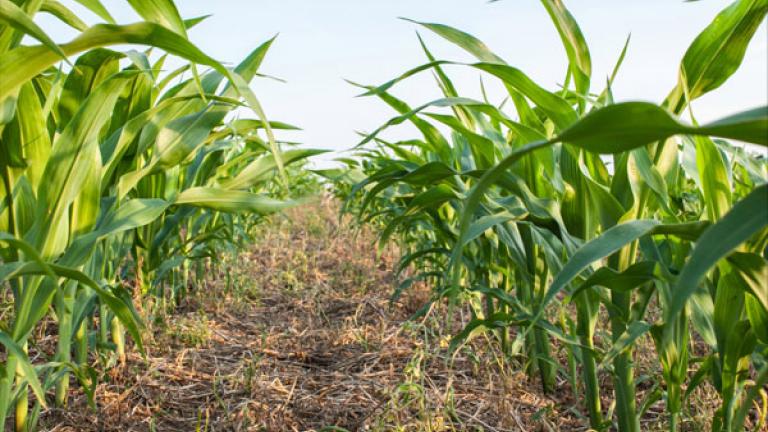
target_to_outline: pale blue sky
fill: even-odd
[[[353,98],[359,91],[345,82],[344,78],[366,84],[379,84],[426,61],[416,38],[414,24],[397,19],[401,16],[423,21],[437,22],[461,28],[483,40],[493,51],[546,87],[554,90],[563,80],[567,61],[558,36],[539,0],[506,0],[495,3],[474,0],[176,0],[183,17],[188,18],[210,13],[214,15],[191,31],[190,38],[207,53],[224,62],[236,63],[261,42],[280,33],[261,71],[287,80],[285,84],[261,78],[253,85],[271,118],[295,124],[305,130],[286,137],[310,146],[340,150],[353,146],[358,140],[355,131],[372,131],[394,114],[386,105],[372,98]],[[581,26],[591,49],[593,65],[593,89],[600,90],[628,35],[632,34],[628,54],[613,90],[618,100],[640,99],[661,102],[675,83],[678,64],[688,45],[729,1],[713,0],[686,3],[681,0],[571,0],[565,2]],[[723,87],[693,104],[700,122],[768,103],[768,36],[764,22],[748,50],[743,67]],[[396,87],[394,93],[414,106],[440,96],[429,72]],[[479,97],[478,72],[453,67],[448,69],[463,96]],[[471,60],[465,53],[424,30],[419,30],[438,59]],[[120,23],[135,22],[138,18],[122,0],[105,0],[106,5]],[[44,17],[41,22],[57,41],[65,41],[74,33]],[[505,94],[487,78],[493,102],[500,102]],[[405,127],[388,135],[394,139],[414,135]]]

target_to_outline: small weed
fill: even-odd
[[[209,321],[207,315],[202,309],[196,312],[179,318],[173,323],[169,325],[165,331],[170,338],[180,344],[186,346],[192,346],[198,348],[207,345],[212,335]]]

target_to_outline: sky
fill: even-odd
[[[361,91],[344,80],[370,85],[380,84],[413,67],[427,62],[416,36],[417,29],[437,59],[473,61],[467,54],[425,29],[398,17],[450,25],[475,35],[510,64],[522,70],[542,86],[555,91],[564,80],[567,60],[557,32],[539,0],[507,0],[491,3],[484,0],[176,0],[184,19],[212,13],[211,17],[190,31],[190,39],[205,52],[226,64],[235,65],[255,47],[278,34],[260,72],[286,80],[256,79],[252,85],[271,119],[298,125],[303,131],[280,135],[284,139],[303,142],[305,146],[343,151],[359,142],[358,132],[373,131],[396,113],[376,98],[355,98]],[[593,69],[593,90],[601,91],[630,33],[628,53],[613,88],[615,99],[661,102],[676,83],[679,62],[692,40],[730,1],[714,0],[687,2],[680,0],[569,0],[565,3],[578,21],[590,47]],[[700,123],[768,103],[768,32],[764,21],[749,47],[740,70],[723,86],[693,103],[694,112]],[[392,93],[415,106],[442,96],[430,73],[424,73],[395,87]],[[447,70],[462,96],[480,98],[479,72],[451,66]],[[138,17],[123,0],[102,0],[119,23],[138,22]],[[67,41],[76,33],[46,17],[37,20],[56,41]],[[483,78],[491,103],[501,103],[506,93],[491,76]],[[414,130],[404,126],[382,137],[394,140],[416,137]],[[94,23],[99,19],[87,12],[82,13],[87,22]],[[65,1],[75,11],[83,10],[71,1]],[[327,161],[339,153],[324,157]]]

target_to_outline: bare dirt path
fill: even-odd
[[[406,431],[481,430],[488,431],[569,430],[579,422],[566,413],[555,410],[571,401],[554,402],[541,396],[524,377],[501,375],[495,356],[486,348],[468,347],[455,356],[451,367],[436,312],[424,321],[406,322],[430,295],[424,287],[411,290],[395,305],[388,304],[393,287],[393,252],[377,259],[372,236],[338,223],[335,207],[330,201],[291,211],[286,217],[276,217],[262,229],[252,250],[225,264],[232,269],[229,280],[223,272],[209,274],[205,283],[196,287],[191,299],[160,316],[148,316],[147,359],[131,353],[127,364],[109,370],[107,381],[96,389],[97,411],[88,408],[84,394],[76,393],[66,411],[53,410],[42,414],[42,429],[57,431],[313,431],[401,430]]]

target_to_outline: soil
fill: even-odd
[[[131,349],[126,364],[107,367],[95,393],[95,409],[88,406],[88,398],[74,381],[68,408],[43,411],[40,428],[52,431],[324,431],[532,431],[587,430],[567,381],[558,381],[555,393],[544,395],[539,384],[519,372],[525,365],[507,364],[486,338],[480,337],[454,353],[448,351],[449,338],[462,326],[462,313],[449,320],[444,307],[436,306],[419,319],[409,319],[427,303],[432,292],[416,283],[395,303],[389,301],[397,283],[393,271],[398,251],[386,248],[379,257],[374,235],[347,222],[340,223],[336,204],[330,199],[274,217],[257,231],[252,248],[235,257],[223,257],[217,265],[208,265],[184,302],[173,307],[145,306],[142,311],[147,321],[146,357]]]

